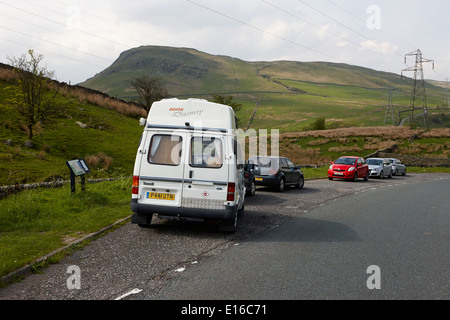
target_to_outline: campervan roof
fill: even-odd
[[[236,118],[233,109],[229,106],[214,103],[201,99],[189,99],[185,100],[173,99],[165,99],[153,104],[149,114],[147,122],[148,128],[191,128],[216,129],[223,130],[236,129]]]

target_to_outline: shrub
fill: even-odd
[[[113,158],[104,154],[105,153],[99,153],[95,155],[89,155],[85,157],[85,160],[89,167],[97,169],[107,170],[110,169],[113,163]]]

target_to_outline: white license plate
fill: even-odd
[[[343,175],[345,174],[340,172],[335,172],[334,175],[344,176]]]

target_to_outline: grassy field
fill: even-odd
[[[39,258],[82,237],[98,231],[130,215],[131,179],[124,179],[113,182],[104,182],[97,184],[87,184],[85,192],[79,191],[72,195],[68,185],[59,189],[41,189],[25,191],[0,200],[0,277],[33,262]]]

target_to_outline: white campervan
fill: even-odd
[[[166,99],[152,104],[147,120],[141,118],[141,125],[145,126],[138,150],[134,168],[131,207],[133,213],[131,222],[143,227],[148,227],[154,214],[163,219],[182,219],[199,221],[212,220],[221,220],[220,230],[234,232],[237,224],[237,217],[243,213],[245,200],[244,161],[240,143],[235,135],[236,117],[231,107],[198,99],[179,100],[175,99]]]

